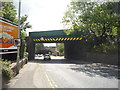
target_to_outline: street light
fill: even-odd
[[[20,39],[20,18],[21,6],[21,0],[19,0],[19,4],[18,15],[18,39]],[[19,63],[19,59],[20,61],[19,54],[19,50],[20,46],[17,46],[17,61],[16,65],[17,67],[17,74],[19,74],[19,68],[20,70]]]

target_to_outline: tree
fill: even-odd
[[[26,44],[25,37],[28,35],[24,32],[19,33],[22,35],[20,35],[21,39],[21,43],[19,57],[20,55],[20,59],[24,58],[25,48]]]
[[[35,53],[37,53],[41,50],[40,49],[44,48],[44,47],[43,43],[36,43],[35,46]]]
[[[118,23],[119,21],[118,20],[120,16],[118,13],[120,11],[114,11],[115,6],[117,8],[120,4],[119,4],[120,2],[108,2],[101,4],[94,2],[71,2],[71,4],[69,8],[68,7],[68,11],[66,11],[65,15],[62,20],[62,22],[66,25],[64,26],[68,26],[67,33],[71,33],[77,31],[81,31],[86,32],[92,35],[93,34],[97,36],[102,36],[100,37],[104,36],[104,35],[107,31],[110,32],[111,32],[110,28],[111,30],[112,28],[112,30],[117,27],[118,27],[119,24]],[[114,9],[113,7],[114,5]],[[112,33],[108,33],[110,34]]]
[[[14,7],[13,2],[1,2],[0,10],[1,16],[2,17],[9,20],[13,22],[16,22],[17,20],[16,16],[17,14],[15,9],[15,5]]]
[[[65,15],[62,20],[62,22],[67,29],[65,30],[67,34],[69,34],[77,31],[84,30],[82,29],[83,27],[83,22],[81,21],[83,21],[81,17],[81,16],[85,16],[83,15],[85,14],[87,10],[92,10],[94,6],[95,8],[96,4],[95,2],[90,3],[84,2],[78,2],[80,1],[76,2],[72,1],[70,5],[69,4],[68,9],[65,14]]]
[[[1,2],[2,6],[0,6],[0,10],[1,16],[2,17],[9,20],[14,23],[18,24],[18,18],[16,17],[17,13],[16,9],[15,11],[15,5],[14,7],[13,2]],[[20,52],[20,58],[21,60],[24,56],[25,48],[25,42],[26,44],[25,40],[24,40],[27,35],[25,31],[26,31],[27,28],[31,28],[32,27],[29,23],[28,21],[27,23],[27,19],[28,17],[26,14],[20,18],[20,29],[21,27],[20,36],[21,41]]]
[[[92,45],[91,47],[99,46],[102,45],[107,42],[109,44],[116,44],[117,42],[116,38],[119,26],[120,18],[120,10],[118,10],[118,7],[120,7],[120,2],[105,2],[101,3],[93,2],[74,2],[72,1],[68,9],[68,11],[66,11],[65,16],[64,15],[62,22],[69,28],[64,31],[69,34],[74,32],[78,32],[76,33],[82,32],[87,33],[84,35],[80,37],[85,37],[87,42],[88,42]]]
[[[64,54],[64,43],[58,43],[58,51],[61,53],[59,54]]]
[[[21,31],[26,31],[27,28],[32,28],[32,27],[29,23],[28,21],[27,23],[28,15],[25,14],[25,15],[20,18],[20,23]]]
[[[25,48],[26,45],[25,38],[27,36],[26,32],[25,32],[27,28],[31,28],[32,27],[29,23],[28,21],[27,23],[27,20],[28,16],[26,14],[20,18],[20,25],[21,29],[20,34],[21,43],[20,50],[20,59],[24,58]]]

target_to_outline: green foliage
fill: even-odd
[[[12,78],[13,74],[13,72],[10,67],[12,66],[10,66],[11,62],[9,61],[0,59],[0,66],[3,66],[1,67],[0,68],[2,71],[2,75],[3,79],[8,81],[9,80]]]
[[[20,52],[19,56],[20,54],[20,59],[24,58],[25,53],[26,53],[25,51],[26,47],[25,49],[26,45],[25,37],[27,36],[26,32],[25,32],[27,28],[31,28],[32,26],[28,23],[30,22],[27,22],[28,17],[29,16],[25,15],[21,17],[20,20],[20,25],[21,29],[20,34],[21,44],[20,48]]]
[[[114,13],[111,5],[114,5],[114,7],[118,7],[115,5],[119,5],[119,4],[115,2],[115,3],[108,2],[101,4],[100,4],[93,2],[71,2],[71,6],[69,7],[67,12],[66,12],[64,17],[63,18],[63,24],[64,22],[66,26],[68,26],[69,31],[68,29],[67,33],[75,32],[76,30],[80,31],[87,32],[89,36],[103,37],[105,35],[113,35],[113,33],[112,33],[116,27],[116,33],[118,29],[117,28],[119,25],[119,21],[120,15],[115,12],[114,10]],[[111,8],[109,7],[108,9],[108,6],[111,6]]]
[[[107,43],[103,43],[105,44],[102,44],[98,46],[93,46],[95,47],[91,49],[90,52],[95,52],[102,53],[100,52],[105,53],[109,53],[107,52],[111,53],[115,53],[113,54],[118,53],[115,51],[118,51],[118,46],[116,45],[111,45]]]
[[[25,15],[20,18],[20,26],[22,31],[26,31],[27,28],[32,28],[32,27],[29,23],[28,21],[27,23],[28,15],[25,14]]]
[[[64,54],[64,43],[58,43],[58,51],[61,53],[59,54]]]
[[[43,44],[44,43],[36,43],[35,46],[35,53],[38,53],[41,48],[45,48]]]
[[[20,59],[24,58],[25,49],[27,48],[25,48],[26,44],[25,38],[27,35],[25,32],[21,31],[20,35],[21,33],[20,37],[21,35],[21,44],[20,49],[20,53],[19,56],[20,54]]]
[[[16,9],[15,11],[15,5],[14,7],[13,2],[1,2],[2,6],[0,8],[0,12],[2,17],[11,21],[15,23],[18,23],[18,18],[16,17],[17,13]],[[27,28],[31,28],[32,26],[28,23],[30,22],[27,22],[28,17],[26,14],[20,18],[20,25],[21,29],[20,34],[21,43],[20,50],[20,58],[21,60],[24,56],[25,48],[25,44],[26,44],[25,40],[24,40],[27,35],[24,31],[26,31]]]
[[[76,2],[72,1],[70,5],[69,7],[68,5],[68,9],[65,14],[65,15],[62,20],[62,24],[63,22],[66,27],[67,28],[66,33],[70,33],[69,34],[76,31],[85,31],[82,29],[87,29],[85,28],[84,27],[83,19],[80,17],[85,15],[83,14],[85,14],[87,10],[92,10],[96,3],[92,2],[93,3],[82,2],[78,2],[80,1]]]
[[[64,31],[68,34],[75,32],[76,34],[76,32],[80,34],[79,32],[84,32],[85,34],[86,35],[81,35],[81,37],[85,37],[86,39],[87,45],[89,42],[90,47],[94,47],[98,46],[99,47],[103,47],[110,44],[111,46],[113,43],[117,43],[117,35],[119,31],[120,23],[119,25],[120,19],[120,10],[118,9],[120,6],[120,1],[118,2],[101,2],[103,3],[95,2],[76,2],[72,1],[66,12],[64,18],[63,16],[62,23],[68,28]],[[105,49],[108,51],[110,51],[107,48]],[[114,45],[118,45],[116,44],[114,44]],[[116,47],[118,46],[114,46]]]
[[[1,13],[1,17],[2,17],[9,20],[13,22],[16,22],[17,18],[16,19],[17,12],[16,14],[15,5],[14,7],[13,2],[1,2],[0,13]]]
[[[21,44],[20,48],[20,52],[19,56],[20,54],[20,59],[24,58],[25,52],[26,47],[25,49],[26,45],[25,37],[27,36],[26,32],[25,32],[27,28],[31,28],[32,27],[29,23],[28,21],[27,23],[28,16],[26,14],[20,18],[20,25],[21,29],[20,34]]]
[[[24,58],[28,58],[28,52],[25,52],[24,54]]]

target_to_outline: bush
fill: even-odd
[[[113,45],[106,43],[102,44],[98,46],[95,46],[91,51],[95,52],[106,53],[117,53],[118,51],[118,46],[117,45]]]
[[[26,51],[24,54],[24,58],[28,58],[28,53]]]
[[[11,79],[12,78],[12,74],[13,74],[11,69],[7,68],[3,68],[2,71],[2,75],[3,79],[7,80],[7,81]]]
[[[7,81],[11,79],[13,75],[13,72],[10,67],[12,66],[10,66],[11,62],[6,60],[5,61],[1,59],[0,60],[0,64],[2,72],[2,76],[3,80]]]

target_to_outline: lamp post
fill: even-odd
[[[18,15],[18,37],[20,40],[20,18],[21,6],[21,0],[19,0],[19,4]],[[19,64],[19,60],[20,60],[19,56],[19,52],[20,46],[17,46],[17,61],[16,65],[17,67],[17,74],[19,74],[19,68],[20,70]]]

